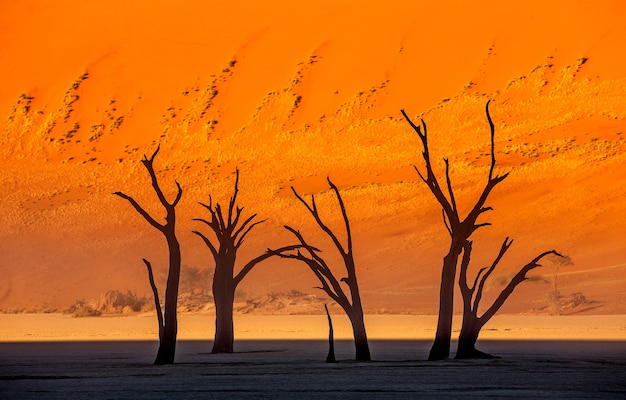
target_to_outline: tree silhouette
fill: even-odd
[[[160,202],[166,210],[165,224],[159,223],[136,202],[134,198],[121,192],[115,192],[114,194],[128,201],[143,218],[164,235],[167,242],[169,253],[169,265],[165,296],[165,311],[162,310],[156,285],[154,279],[151,265],[148,260],[143,259],[148,271],[149,281],[154,297],[159,327],[159,346],[156,358],[154,363],[158,365],[163,364],[170,364],[174,362],[177,332],[177,305],[181,263],[180,246],[175,233],[175,225],[176,219],[175,208],[182,196],[183,191],[179,183],[175,182],[177,189],[177,194],[173,202],[168,202],[159,185],[153,166],[154,160],[159,151],[160,147],[158,147],[149,159],[145,154],[142,163],[150,175],[152,186]]]
[[[280,257],[295,259],[305,263],[321,283],[320,289],[326,292],[329,297],[339,304],[348,316],[352,326],[356,351],[356,361],[370,361],[371,359],[363,315],[363,311],[357,279],[353,254],[351,230],[344,204],[338,189],[331,181],[327,179],[330,186],[337,198],[343,218],[347,235],[347,244],[345,248],[336,235],[321,219],[315,201],[315,197],[311,195],[311,204],[307,203],[296,191],[292,186],[291,188],[295,196],[307,209],[314,218],[320,228],[325,232],[335,245],[343,260],[347,276],[338,280],[327,263],[320,255],[320,250],[307,243],[302,234],[297,230],[289,226],[285,226],[298,240],[302,248],[306,251],[306,255],[299,250],[295,253],[279,252]],[[346,283],[350,294],[345,292],[340,282]]]
[[[239,272],[235,273],[235,268],[237,253],[247,236],[253,228],[266,220],[255,221],[256,213],[242,221],[243,207],[237,207],[239,173],[237,169],[233,195],[231,196],[226,214],[219,203],[214,204],[209,194],[209,204],[199,203],[210,212],[210,219],[195,218],[194,220],[204,223],[213,231],[217,243],[212,242],[207,236],[198,231],[192,231],[201,238],[209,249],[215,263],[215,268],[212,285],[213,295],[216,309],[215,328],[215,334],[212,353],[232,353],[234,342],[233,309],[235,291],[238,285],[251,270],[259,263],[283,251],[298,249],[300,245],[288,246],[269,251],[253,259],[243,266]]]
[[[472,243],[469,239],[478,228],[492,224],[487,222],[477,223],[478,218],[484,213],[493,209],[484,204],[495,186],[506,178],[508,174],[493,176],[496,163],[495,152],[495,128],[489,112],[490,99],[486,104],[485,110],[490,129],[491,149],[491,163],[486,184],[471,210],[465,218],[460,218],[450,177],[448,159],[444,159],[447,191],[447,197],[442,189],[433,171],[428,148],[427,128],[423,118],[420,126],[416,126],[402,109],[402,114],[421,139],[423,147],[423,157],[425,161],[427,173],[425,178],[415,166],[415,170],[427,185],[436,199],[442,207],[443,220],[451,239],[449,250],[443,261],[440,295],[440,304],[436,336],[429,355],[429,360],[440,360],[449,358],[453,308],[454,285],[459,258],[463,252],[459,277],[459,283],[464,305],[462,329],[459,339],[457,358],[473,358],[490,356],[475,349],[475,343],[481,328],[500,308],[519,284],[526,279],[526,272],[539,266],[538,261],[549,254],[559,254],[553,250],[542,253],[521,269],[488,310],[479,318],[477,314],[485,282],[513,242],[506,238],[497,257],[491,267],[481,269],[477,275],[471,288],[467,282],[467,272],[472,250]]]
[[[426,123],[421,119],[421,126],[416,126],[402,109],[401,113],[416,132],[421,140],[423,147],[422,153],[427,172],[426,176],[422,175],[417,167],[414,168],[442,207],[443,220],[451,239],[449,249],[443,260],[442,273],[440,288],[440,300],[438,322],[435,340],[429,354],[429,360],[440,360],[449,358],[453,310],[455,280],[458,260],[465,244],[472,234],[480,227],[490,225],[489,223],[477,223],[478,218],[484,213],[493,209],[484,205],[489,195],[495,186],[506,178],[508,174],[494,176],[495,159],[494,146],[494,126],[489,113],[489,100],[486,106],[486,112],[491,131],[491,164],[487,182],[482,192],[474,206],[464,219],[460,217],[450,179],[448,158],[444,158],[447,189],[449,198],[445,194],[433,170],[430,158]]]
[[[463,247],[463,257],[461,263],[459,275],[459,285],[463,301],[463,316],[461,332],[459,336],[457,352],[455,357],[459,359],[476,358],[492,358],[493,356],[475,349],[475,345],[481,329],[497,312],[513,292],[518,285],[527,279],[526,274],[533,269],[541,266],[538,262],[546,256],[552,254],[562,257],[559,253],[554,250],[546,251],[540,254],[520,269],[487,310],[482,315],[478,316],[479,307],[486,281],[503,257],[514,241],[506,237],[497,256],[491,266],[480,269],[475,278],[471,287],[468,284],[467,275],[472,249],[472,242],[467,240]]]

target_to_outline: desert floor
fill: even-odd
[[[77,318],[62,314],[0,314],[0,342],[103,341],[152,341],[158,337],[156,317],[148,313],[131,316],[112,316]],[[479,339],[512,340],[573,340],[626,341],[626,315],[577,315],[571,316],[497,315],[484,326]],[[327,318],[322,315],[234,315],[235,340],[319,340],[328,338]],[[429,340],[434,339],[437,317],[430,315],[366,315],[365,320],[369,338],[381,340]],[[211,340],[214,334],[214,315],[199,313],[178,315],[178,340]],[[336,339],[352,339],[352,333],[348,319],[342,314],[332,314]],[[453,330],[458,335],[461,323],[461,316],[454,317]]]
[[[323,363],[327,346],[323,340],[289,341],[239,341],[237,353],[226,355],[212,355],[207,353],[211,343],[204,341],[180,341],[178,349],[179,364],[155,367],[151,363],[157,344],[147,341],[0,343],[0,387],[3,399],[83,399],[230,398],[461,398],[527,398],[608,399],[623,398],[626,393],[626,341],[483,341],[481,349],[499,354],[503,358],[494,360],[429,362],[425,361],[431,341],[371,341],[375,361],[364,363],[345,361],[334,364]],[[337,345],[337,356],[348,361],[353,350],[350,341],[339,341]]]
[[[212,320],[210,315],[181,315],[176,364],[167,366],[152,366],[157,347],[154,316],[77,318],[56,314],[0,315],[0,390],[3,399],[58,398],[120,399],[189,398],[399,398],[486,398],[623,398],[626,394],[626,316],[496,316],[485,328],[477,347],[502,358],[493,360],[426,362],[435,320],[434,316],[396,315],[366,316],[374,361],[366,363],[351,362],[354,349],[345,320],[335,315],[337,364],[324,364],[327,350],[325,316],[235,316],[236,342],[234,354],[209,355]]]

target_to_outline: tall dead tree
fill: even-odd
[[[164,313],[161,307],[157,288],[155,284],[151,265],[147,260],[143,259],[148,271],[149,280],[154,296],[159,327],[159,346],[156,358],[154,363],[158,365],[165,364],[170,364],[174,362],[176,345],[177,329],[177,305],[180,275],[181,261],[180,246],[176,236],[175,229],[176,217],[175,208],[182,196],[183,191],[179,183],[175,181],[177,188],[177,194],[173,202],[169,203],[159,185],[153,166],[154,160],[159,151],[159,146],[150,158],[144,155],[142,163],[150,175],[152,186],[159,200],[166,212],[165,223],[160,223],[155,219],[136,202],[134,198],[121,192],[115,192],[114,194],[128,201],[144,219],[163,234],[167,243],[169,254],[169,265],[165,296]]]
[[[216,310],[215,327],[215,334],[212,353],[233,353],[234,340],[233,309],[236,288],[248,273],[259,263],[283,251],[288,251],[298,248],[299,246],[288,246],[264,253],[248,262],[235,274],[235,269],[237,254],[246,237],[254,227],[265,220],[255,221],[256,213],[242,220],[243,207],[236,206],[238,192],[239,172],[237,169],[233,195],[230,199],[226,215],[219,202],[214,205],[211,196],[209,196],[209,204],[199,203],[210,212],[210,220],[199,218],[193,219],[207,225],[213,232],[217,242],[215,243],[202,233],[198,231],[192,231],[202,239],[212,254],[215,265],[212,287]]]
[[[540,254],[520,269],[498,296],[492,304],[482,315],[478,316],[480,302],[483,295],[483,291],[487,280],[512,244],[512,240],[507,237],[504,241],[497,256],[491,266],[480,269],[473,281],[472,287],[468,286],[467,275],[472,249],[472,241],[466,241],[463,247],[463,257],[461,263],[459,275],[459,285],[463,301],[463,318],[456,356],[457,359],[478,358],[492,358],[493,356],[475,349],[475,345],[482,327],[493,317],[506,301],[518,285],[527,279],[526,275],[530,271],[540,266],[539,261],[546,256],[552,254],[562,257],[559,253],[554,250],[546,251]]]
[[[311,204],[307,203],[296,191],[293,187],[291,188],[295,196],[307,209],[314,218],[318,225],[327,235],[331,239],[341,256],[348,276],[338,280],[327,263],[320,255],[320,250],[307,243],[307,242],[299,231],[289,226],[284,227],[298,239],[301,246],[308,254],[303,254],[299,249],[296,254],[282,251],[279,253],[281,257],[294,259],[304,262],[319,280],[321,284],[319,288],[326,292],[329,297],[339,304],[348,316],[352,326],[356,351],[356,361],[370,361],[371,359],[363,315],[363,310],[360,296],[353,255],[352,239],[349,221],[343,201],[337,187],[328,178],[328,183],[335,194],[339,204],[344,222],[347,235],[347,246],[343,246],[337,236],[321,219],[315,201],[315,197],[311,195]],[[340,282],[345,283],[350,293],[346,294]]]
[[[494,175],[495,164],[494,139],[495,128],[489,113],[489,100],[486,105],[486,113],[491,133],[491,163],[487,181],[483,190],[470,212],[462,219],[459,214],[450,178],[448,158],[444,158],[447,195],[446,195],[433,171],[429,152],[427,130],[426,124],[422,118],[420,126],[415,125],[402,109],[402,114],[421,140],[424,149],[422,153],[427,173],[425,177],[416,166],[415,169],[420,177],[426,184],[442,208],[443,220],[451,239],[448,252],[444,257],[443,262],[440,289],[440,303],[436,336],[429,355],[429,360],[440,360],[449,358],[453,311],[455,279],[459,258],[467,241],[478,228],[489,225],[491,223],[478,223],[478,218],[484,213],[493,209],[490,207],[485,207],[485,203],[493,188],[507,177],[509,173],[502,175]]]

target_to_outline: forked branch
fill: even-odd
[[[306,256],[299,250],[294,254],[286,251],[280,252],[276,250],[270,250],[281,258],[294,259],[304,262],[319,280],[322,286],[318,288],[325,292],[335,301],[343,307],[349,306],[350,303],[340,284],[323,258],[318,254],[320,250],[308,244],[300,232],[289,226],[284,227],[293,234],[299,240],[299,245],[293,245],[303,248],[308,252],[310,256]]]
[[[441,206],[447,217],[449,222],[454,229],[460,222],[458,215],[456,211],[456,207],[451,204],[455,200],[449,201],[444,193],[434,172],[432,166],[428,144],[428,140],[427,127],[425,121],[421,118],[421,126],[416,125],[408,116],[402,108],[401,112],[405,119],[418,135],[422,143],[423,149],[422,154],[427,172],[425,177],[415,165],[414,168],[420,177],[426,184]],[[449,181],[448,168],[446,159],[446,176],[447,176],[449,192],[453,195],[452,187]]]
[[[485,274],[481,278],[473,304],[473,309],[476,314],[478,312],[478,308],[483,292],[484,287],[486,282],[489,277],[501,260],[512,244],[513,240],[506,237],[502,244],[498,254],[489,268],[487,269]],[[479,273],[476,278],[478,280]],[[484,269],[480,270],[483,271]]]
[[[546,251],[540,254],[520,269],[518,273],[514,276],[506,287],[502,291],[492,305],[479,319],[482,324],[486,323],[502,306],[518,285],[528,278],[526,276],[529,271],[541,266],[538,262],[547,255],[553,254],[559,257],[564,257],[554,249],[549,251]]]
[[[167,208],[170,207],[175,207],[180,200],[182,196],[182,189],[179,183],[175,181],[177,188],[177,194],[174,201],[171,203],[168,202],[160,187],[154,170],[153,165],[154,160],[160,149],[160,144],[150,158],[144,155],[142,162],[148,171],[151,178],[153,188],[162,205]]]
[[[476,224],[477,219],[482,213],[493,210],[493,208],[484,206],[487,199],[494,187],[505,179],[510,174],[499,175],[493,176],[496,164],[495,149],[495,128],[489,110],[489,105],[491,101],[490,99],[486,104],[485,110],[490,128],[490,147],[491,163],[487,182],[478,200],[468,215],[466,219],[473,227],[472,232],[480,227],[489,225],[488,223]]]
[[[174,209],[180,200],[182,196],[183,191],[179,183],[175,181],[177,188],[177,194],[173,202],[169,203],[165,197],[160,187],[153,165],[154,160],[159,151],[160,147],[159,145],[153,154],[149,159],[145,154],[143,160],[141,161],[150,175],[152,186],[159,200],[166,210],[167,212],[166,221],[169,221],[174,215]],[[119,191],[112,193],[128,201],[143,218],[154,227],[163,232],[166,228],[167,224],[159,224],[133,197]]]
[[[485,110],[490,129],[490,150],[491,162],[487,182],[480,195],[471,210],[466,217],[462,219],[459,215],[453,188],[451,181],[449,163],[448,159],[444,159],[445,167],[445,174],[448,196],[445,195],[435,175],[433,170],[428,147],[427,130],[425,122],[421,119],[421,127],[414,124],[404,110],[400,110],[402,114],[412,128],[415,130],[422,142],[423,148],[422,154],[424,159],[427,172],[426,177],[414,166],[421,179],[425,182],[441,206],[444,212],[444,222],[449,233],[454,237],[461,235],[466,239],[477,229],[481,227],[491,225],[487,222],[483,223],[477,223],[477,219],[485,212],[492,210],[492,207],[484,207],[489,195],[495,186],[506,178],[508,174],[494,176],[494,170],[496,165],[495,148],[495,128],[489,110],[490,99],[486,104]]]
[[[333,242],[343,257],[350,252],[351,240],[349,232],[349,224],[346,224],[348,232],[348,250],[345,249],[336,235],[322,220],[319,214],[315,201],[315,196],[311,194],[311,205],[297,192],[292,185],[291,189],[295,196],[307,209],[314,218],[318,225],[327,235]],[[328,181],[339,199],[340,199],[337,188],[328,178]],[[345,208],[343,208],[343,202],[339,200],[340,207],[342,207],[342,215],[344,215],[344,221],[346,220],[345,213]]]

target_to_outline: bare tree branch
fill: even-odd
[[[175,181],[175,183],[177,187],[177,194],[175,199],[171,205],[173,207],[175,207],[178,203],[182,197],[183,191],[181,186],[178,181]]]
[[[452,229],[448,223],[446,215],[445,210],[442,209],[442,216],[444,224],[447,230],[451,237],[453,234],[453,233]]]
[[[158,183],[158,179],[154,170],[153,165],[154,160],[160,149],[160,144],[150,158],[144,155],[144,159],[141,161],[147,169],[150,176],[153,188],[162,205],[166,208],[172,207],[176,205],[180,199],[182,195],[182,189],[180,185],[176,182],[178,192],[176,198],[173,203],[169,203],[163,193]]]
[[[135,200],[135,199],[130,196],[118,191],[113,193],[113,194],[125,199],[130,202],[130,203],[141,216],[151,225],[161,231],[163,231],[165,225],[160,224],[145,211]]]
[[[329,269],[323,258],[317,254],[321,252],[321,251],[312,246],[307,243],[301,233],[293,228],[285,225],[284,228],[291,232],[299,241],[303,246],[310,254],[313,259],[319,264],[323,267]]]
[[[460,267],[459,278],[459,285],[462,295],[464,299],[467,297],[471,298],[473,290],[468,287],[467,280],[467,272],[471,256],[472,246],[472,241],[465,241],[463,248],[463,256]]]
[[[293,186],[291,186],[291,189],[295,196],[309,211],[313,216],[316,212],[315,199],[313,195],[311,196],[312,200],[312,207],[299,195]]]
[[[228,212],[228,224],[229,226],[233,225],[232,223],[233,209],[235,205],[238,192],[239,172],[238,168],[236,168],[236,176],[233,195],[230,200]]]
[[[159,327],[159,336],[162,341],[164,330],[164,320],[158,292],[154,279],[153,272],[150,262],[144,258],[143,260],[146,266],[147,266],[149,281],[153,294],[157,316],[158,323]]]
[[[451,225],[456,226],[460,222],[457,214],[445,195],[442,190],[432,168],[428,146],[427,129],[425,121],[421,120],[422,125],[421,127],[414,124],[403,109],[400,111],[409,124],[415,131],[421,140],[423,145],[423,150],[422,155],[426,165],[427,173],[426,177],[423,176],[416,167],[414,167],[422,179],[427,185],[444,210]],[[422,133],[422,127],[424,132]]]
[[[483,325],[497,312],[512,293],[517,286],[525,280],[527,279],[526,274],[531,270],[541,266],[538,262],[547,255],[552,254],[560,257],[564,257],[554,249],[549,251],[546,251],[540,254],[522,268],[512,279],[509,283],[502,291],[492,305],[482,316],[478,318],[479,322]]]
[[[493,176],[493,173],[496,163],[494,147],[495,149],[495,127],[489,112],[489,105],[492,99],[489,99],[486,104],[485,109],[488,122],[490,127],[491,149],[491,162],[489,174],[489,180],[491,180]]]
[[[322,265],[312,258],[307,257],[299,251],[295,254],[291,253],[285,253],[285,252],[277,254],[280,258],[297,260],[305,263],[318,279],[318,280],[322,286],[316,288],[324,291],[331,299],[335,301],[343,307],[348,303],[344,295],[342,300],[339,295],[331,286],[332,284],[323,272],[324,268]]]
[[[231,235],[230,236],[234,241],[240,235],[242,231],[244,231],[249,223],[253,221],[253,220],[257,215],[258,214],[253,214],[243,222],[237,230]],[[249,232],[252,227],[259,223],[261,223],[265,221],[266,220],[264,220],[257,222],[253,223],[251,227],[247,227],[249,228],[244,232]],[[228,231],[224,233],[229,233]]]
[[[471,289],[473,293],[476,289],[476,286],[483,273],[489,268],[485,267],[482,267],[478,272],[474,280],[473,284],[471,288]]]
[[[220,231],[220,228],[218,224],[214,218],[210,221],[200,218],[194,218],[191,220],[201,222],[205,224],[213,230],[213,231],[218,232]]]
[[[217,216],[217,220],[221,231],[225,233],[227,232],[228,227],[226,226],[222,211],[221,206],[218,202],[215,206],[215,215]]]
[[[349,220],[347,214],[345,206],[342,198],[336,185],[331,181],[329,177],[327,177],[327,181],[334,192],[338,201],[344,222],[346,230],[347,238],[347,249],[344,253],[344,256],[352,253],[352,238]],[[338,246],[338,249],[340,250],[343,248]]]
[[[484,212],[493,209],[490,207],[483,207],[490,193],[496,185],[504,180],[509,174],[509,173],[499,176],[493,176],[496,163],[495,150],[495,128],[489,112],[489,105],[491,101],[490,99],[486,104],[485,110],[490,128],[490,140],[491,144],[490,149],[491,161],[487,184],[484,189],[475,205],[468,215],[467,220],[473,221],[472,224],[474,224],[478,217]],[[485,226],[484,223],[476,226],[474,230],[481,226]]]
[[[449,169],[449,162],[447,158],[444,158],[445,168],[445,173],[448,191],[451,203],[452,209],[455,213],[458,213],[457,208],[456,202],[450,176]]]
[[[242,214],[243,208],[244,207],[236,207],[234,220],[230,223],[231,228],[230,232],[232,233],[232,232],[238,224]],[[256,216],[256,214],[253,215]]]
[[[254,267],[261,262],[271,257],[280,256],[280,252],[281,253],[298,249],[304,246],[300,245],[289,245],[291,246],[286,246],[273,250],[269,249],[263,254],[249,261],[239,272],[233,279],[236,287]]]
[[[481,279],[475,296],[472,309],[477,314],[479,305],[483,292],[484,287],[486,282],[489,277],[501,260],[512,244],[514,240],[510,240],[509,237],[506,237],[503,242],[500,249],[498,254],[491,265]]]
[[[430,184],[426,178],[424,178],[424,177],[416,166],[414,164],[414,169],[422,180],[423,181],[430,187]]]
[[[312,256],[309,258],[298,252],[298,257],[294,257],[306,263],[313,272],[317,271],[316,275],[322,284],[326,286],[330,285],[332,287],[332,291],[324,289],[326,290],[330,297],[330,292],[335,292],[333,299],[343,307],[349,306],[350,303],[339,282],[335,277],[324,259],[318,254],[320,251],[307,243],[301,233],[293,228],[285,225],[286,229],[294,234],[299,241],[303,248]],[[326,279],[320,279],[319,273]],[[328,285],[325,284],[327,279]]]
[[[262,221],[257,221],[252,224],[242,233],[235,246],[236,250],[237,249],[242,245],[245,238],[250,231],[256,226],[266,221],[267,220],[260,220]]]
[[[304,204],[314,218],[318,225],[327,235],[333,242],[342,255],[348,254],[337,237],[327,225],[322,221],[316,206],[314,196],[311,196],[311,206],[298,194],[293,186],[291,188],[293,192],[299,201]]]
[[[205,244],[210,250],[215,260],[218,256],[218,252],[214,245],[211,242],[205,235],[198,231],[193,231],[191,232],[197,235],[203,240]]]

